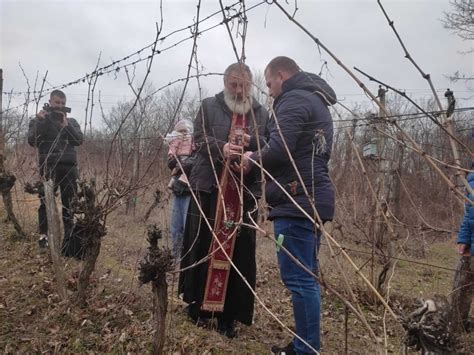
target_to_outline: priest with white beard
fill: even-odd
[[[265,108],[252,97],[252,73],[247,65],[240,63],[233,63],[224,71],[224,90],[216,95],[203,100],[194,124],[194,141],[196,148],[196,158],[189,180],[198,202],[191,198],[184,235],[181,268],[185,270],[180,273],[178,292],[188,304],[188,315],[196,325],[207,326],[215,322],[212,317],[217,318],[217,331],[230,338],[236,337],[235,325],[237,321],[246,325],[252,325],[254,305],[254,294],[231,265],[227,265],[228,274],[212,269],[213,265],[220,263],[216,252],[212,253],[213,233],[222,235],[228,233],[224,239],[226,245],[232,244],[231,248],[226,252],[253,290],[256,279],[255,242],[255,230],[238,224],[241,217],[244,223],[249,223],[249,211],[256,220],[256,201],[261,196],[260,181],[260,172],[255,169],[245,176],[239,170],[238,156],[243,152],[261,149],[266,145],[268,114]],[[240,187],[240,180],[243,175],[243,188],[238,194],[226,193],[226,189],[235,190]],[[209,226],[202,215],[201,210],[209,222]],[[212,298],[212,292],[217,298]]]

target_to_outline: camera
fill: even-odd
[[[57,107],[55,108],[50,105],[48,104],[50,103],[45,103],[43,107],[43,110],[47,111],[48,113],[57,111],[55,112],[71,113],[71,108],[67,107]]]
[[[71,112],[71,108],[67,107],[53,107],[47,103],[45,103],[43,107],[43,110],[47,112],[47,114],[51,119],[55,120],[62,121],[63,117],[64,116],[60,113],[69,113]]]

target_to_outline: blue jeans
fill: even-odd
[[[186,222],[186,218],[191,197],[191,194],[188,193],[180,195],[173,195],[172,211],[171,220],[171,228],[170,226],[173,248],[173,254],[176,260],[180,259],[181,253],[183,236]]]
[[[282,249],[278,249],[277,255],[281,278],[286,287],[291,291],[296,332],[297,335],[303,339],[315,349],[320,352],[320,288],[319,284],[314,277],[297,265]],[[315,232],[315,227],[313,223],[307,219],[299,218],[274,218],[274,230],[276,239],[283,238],[281,245],[290,253],[311,271],[317,270],[317,248],[319,244],[320,232]],[[313,354],[314,352],[300,340],[295,338],[293,343],[297,354]]]

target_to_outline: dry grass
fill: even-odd
[[[8,227],[0,223],[0,351],[7,354],[30,353],[145,353],[150,351],[153,328],[151,316],[151,294],[149,286],[140,287],[137,280],[137,267],[146,250],[146,227],[139,219],[124,215],[123,211],[115,211],[108,221],[108,235],[104,238],[88,306],[82,309],[73,307],[67,302],[61,303],[55,292],[53,275],[48,255],[38,251],[35,237],[24,240],[16,240]],[[291,337],[256,303],[254,326],[240,326],[238,339],[230,340],[211,330],[196,327],[186,319],[183,303],[176,297],[176,276],[169,276],[170,305],[168,317],[166,353],[198,354],[268,354],[271,344],[285,344]],[[414,298],[430,296],[435,293],[446,294],[450,291],[452,272],[399,261],[392,282],[392,303],[397,310],[411,308]],[[293,323],[290,296],[280,281],[273,242],[260,238],[257,245],[258,271],[256,291],[271,311],[291,327]],[[328,353],[343,353],[345,335],[344,330],[345,308],[342,302],[323,290],[323,352]],[[383,308],[369,304],[366,290],[347,264],[342,262],[355,289],[369,322],[379,337],[383,336],[382,325]],[[349,313],[348,326],[348,347],[351,354],[372,353],[373,345],[361,323]],[[455,265],[457,257],[450,242],[435,243],[428,248],[425,258],[416,260],[450,268]],[[328,255],[327,247],[323,244],[321,252],[322,271],[326,280],[338,289],[342,290],[341,278]],[[398,353],[402,333],[401,326],[392,320],[388,320],[389,352]],[[35,202],[24,203],[20,219],[31,233],[34,226]],[[71,293],[75,290],[79,263],[69,262],[66,268],[68,288]],[[164,226],[169,222],[169,212],[165,209],[153,213],[149,223],[160,223]],[[464,336],[459,343],[468,352],[474,352],[474,336]],[[359,266],[367,259],[366,255],[352,253]],[[138,208],[136,216],[141,216],[148,205],[145,200]],[[362,270],[368,274],[368,265]],[[170,245],[170,240],[163,240],[165,244]]]

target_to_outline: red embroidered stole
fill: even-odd
[[[232,259],[236,237],[238,232],[237,224],[241,216],[241,210],[240,197],[243,191],[240,191],[240,175],[232,173],[230,169],[231,160],[227,159],[219,180],[220,191],[217,200],[216,213],[213,231],[222,245],[225,252],[223,252],[215,238],[213,236],[210,248],[210,256],[204,297],[201,309],[206,311],[217,312],[223,312],[227,290],[227,286],[230,272],[232,267],[225,254],[226,254]],[[246,124],[244,115],[233,113],[229,140],[241,146]]]

